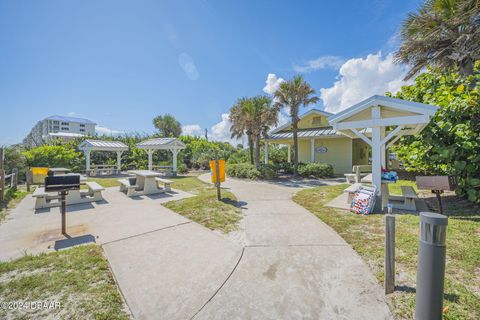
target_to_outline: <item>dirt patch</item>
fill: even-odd
[[[37,244],[48,243],[55,242],[56,241],[65,239],[65,236],[61,234],[61,228],[59,224],[58,228],[54,228],[35,233],[28,239],[28,243],[33,242]],[[89,231],[88,225],[81,224],[79,225],[67,226],[67,234],[71,237],[83,235],[88,234],[88,229]]]

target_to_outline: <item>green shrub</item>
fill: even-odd
[[[188,167],[183,163],[179,164],[178,163],[177,169],[177,173],[181,174],[185,174],[188,173]]]
[[[81,153],[75,151],[75,149],[65,146],[58,146],[44,145],[24,152],[24,155],[27,161],[28,166],[35,167],[64,167],[69,168],[75,171],[79,170],[84,164],[84,161]]]
[[[277,173],[292,174],[293,174],[293,163],[283,162],[275,165],[275,170],[276,168]]]
[[[277,177],[276,166],[272,164],[262,164],[258,169],[259,173],[260,172],[262,180],[263,179],[273,179]]]
[[[243,178],[248,179],[255,180],[260,179],[262,175],[260,171],[253,165],[248,163],[240,163],[238,164],[231,164],[227,165],[227,175],[231,177]]]
[[[332,177],[333,175],[333,168],[330,164],[320,163],[307,163],[309,164],[305,164],[299,165],[298,170],[298,174],[304,177],[308,177],[323,178]]]
[[[394,150],[402,161],[408,171],[417,172],[422,172],[427,175],[452,175],[458,177],[458,184],[457,193],[472,202],[480,203],[480,141],[479,137],[480,127],[480,62],[477,62],[473,76],[465,77],[455,72],[447,70],[443,72],[437,69],[429,69],[417,77],[414,85],[404,87],[394,96],[402,99],[435,105],[440,107],[426,128],[417,135],[402,137]]]

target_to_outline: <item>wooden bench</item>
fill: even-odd
[[[101,201],[103,200],[102,191],[104,191],[106,189],[100,185],[96,182],[90,181],[85,182],[85,183],[88,188],[87,196],[91,197],[91,201]]]
[[[128,197],[134,196],[136,194],[135,192],[138,187],[138,185],[134,184],[135,185],[130,184],[130,180],[128,179],[119,179],[120,186],[120,190],[121,192],[125,192],[126,191]]]
[[[351,184],[355,183],[359,183],[361,178],[369,173],[373,172],[372,171],[371,165],[354,165],[352,168],[352,173],[348,173],[344,175],[346,179],[347,183],[351,183]]]
[[[394,208],[404,210],[415,211],[417,210],[415,201],[418,197],[413,187],[407,186],[401,186],[402,196],[391,196],[390,195],[389,200],[394,201]]]
[[[159,183],[163,183],[165,191],[171,191],[171,184],[174,182],[170,180],[157,177],[158,178],[155,178],[158,186]]]
[[[362,185],[361,183],[355,183],[353,184],[347,188],[342,191],[348,194],[347,200],[347,203],[350,204],[352,203],[353,197],[354,195]]]

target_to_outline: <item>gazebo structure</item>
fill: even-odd
[[[121,168],[121,156],[123,152],[128,150],[128,146],[122,142],[116,141],[91,140],[90,140],[86,140],[79,144],[79,149],[83,151],[85,155],[86,161],[86,174],[90,176],[90,171],[91,163],[90,156],[92,151],[102,151],[117,152],[117,172],[120,172]]]
[[[364,141],[371,147],[372,155],[372,182],[376,187],[378,191],[378,197],[382,200],[377,202],[377,204],[381,203],[381,209],[385,208],[388,202],[387,197],[382,197],[382,188],[381,169],[386,167],[386,150],[392,145],[401,137],[407,135],[413,135],[422,131],[427,125],[436,112],[438,107],[430,105],[388,97],[375,95],[341,112],[329,117],[328,120],[334,129],[353,139],[358,137]]]
[[[138,143],[137,146],[138,148],[146,150],[148,155],[148,169],[152,171],[153,163],[152,157],[155,150],[168,150],[172,152],[173,156],[173,175],[176,175],[177,169],[177,156],[180,150],[185,149],[186,145],[181,141],[176,138],[155,138],[151,139]]]

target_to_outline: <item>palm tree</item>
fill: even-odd
[[[246,134],[248,138],[248,142],[250,151],[250,161],[259,167],[260,163],[260,142],[262,135],[265,135],[271,127],[277,124],[278,118],[278,113],[276,108],[272,107],[270,98],[266,96],[258,96],[251,98],[240,98],[230,110],[230,120],[232,124],[231,128],[232,136],[238,138]],[[254,155],[254,148],[255,150],[255,158]]]
[[[163,115],[165,116],[158,116],[153,119],[153,123],[155,127],[159,130],[160,134],[164,137],[179,137],[182,131],[181,129],[181,125],[172,115],[168,114]]]
[[[248,140],[249,153],[250,157],[250,163],[253,164],[254,162],[254,151],[252,131],[254,119],[248,116],[245,111],[246,106],[249,102],[249,98],[243,97],[237,100],[237,101],[230,109],[229,119],[232,124],[230,128],[231,134],[231,138],[240,138],[244,135],[246,135]]]
[[[401,36],[403,42],[396,54],[397,62],[410,64],[412,66],[406,76],[406,80],[411,78],[428,65],[443,68],[454,66],[464,75],[472,75],[475,61],[480,59],[480,0],[427,0],[418,12],[409,14],[402,27]]]
[[[298,75],[291,80],[287,81],[281,83],[279,89],[274,94],[275,107],[279,110],[283,107],[289,109],[291,119],[292,127],[294,150],[294,176],[297,176],[298,162],[298,134],[299,110],[300,106],[306,106],[317,103],[319,99],[315,94],[315,90],[305,81],[302,76]]]
[[[270,128],[278,124],[278,109],[272,105],[272,101],[270,97],[266,96],[257,96],[250,99],[251,103],[249,107],[251,108],[250,113],[253,114],[256,120],[254,123],[253,135],[255,142],[255,164],[257,168],[260,166],[260,141],[262,136],[266,137]]]

